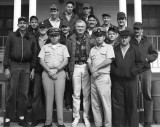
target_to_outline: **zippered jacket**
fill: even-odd
[[[130,42],[135,48],[139,49],[139,50],[141,54],[141,58],[143,62],[144,66],[142,70],[142,72],[150,69],[151,68],[150,63],[154,62],[157,58],[158,57],[158,53],[155,47],[151,41],[150,42],[146,36],[142,36],[142,38],[140,42],[141,43],[138,43],[134,36],[133,36],[130,41]],[[147,59],[148,61],[145,60]]]
[[[36,65],[37,53],[36,41],[34,37],[34,36],[29,34],[27,30],[26,34],[22,37],[19,31],[19,28],[17,31],[10,34],[7,39],[5,50],[4,59],[3,64],[4,68],[8,68],[10,63],[10,61],[17,62],[17,63],[21,63],[30,62],[31,66],[31,68],[35,68]]]

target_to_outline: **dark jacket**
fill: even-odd
[[[150,63],[156,60],[158,56],[158,54],[152,42],[148,40],[146,36],[143,36],[139,44],[138,43],[134,36],[133,36],[130,41],[135,48],[139,49],[139,50],[141,54],[141,59],[143,60],[144,66],[142,70],[143,71],[145,71],[151,68],[150,65]],[[147,58],[148,60],[148,62],[144,59]]]
[[[36,39],[40,36],[39,35],[38,27],[34,29],[33,29],[29,24],[28,29],[29,34],[33,35]]]
[[[42,73],[43,72],[43,68],[40,63],[40,59],[38,58],[37,58],[35,70],[36,73]],[[39,40],[38,42],[39,37],[37,37],[36,41],[37,45],[36,43],[37,49],[37,56],[38,56],[41,50],[41,49],[39,45]],[[45,44],[47,44],[51,42],[49,41],[51,40],[47,39]]]
[[[74,70],[75,58],[76,43],[77,39],[77,34],[75,33],[72,35],[71,35],[67,41],[67,47],[70,55],[68,67],[69,69],[69,74],[71,78],[72,75]],[[96,42],[95,43],[95,39],[93,39],[90,35],[86,34],[85,33],[86,41],[86,51],[87,57],[89,57],[89,53],[91,48],[95,46]]]
[[[73,34],[69,34],[68,36],[66,36],[61,32],[60,38],[59,42],[64,45],[67,45],[67,39]]]
[[[111,78],[115,79],[112,81],[118,80],[127,79],[129,80],[136,77],[137,74],[140,73],[143,66],[143,63],[141,59],[140,53],[138,49],[135,49],[131,44],[127,52],[126,53],[124,58],[123,58],[120,45],[119,45],[115,47],[114,46],[115,58],[113,61],[111,65],[111,74],[113,77]]]
[[[67,22],[70,28],[70,32],[73,33],[75,26],[76,21],[79,19],[78,15],[73,13],[69,22],[68,21],[66,17],[66,16],[65,12],[64,12],[60,14],[59,17],[62,23],[63,22]],[[60,24],[60,26],[61,26],[61,25]]]
[[[27,32],[24,36],[25,37],[21,37],[19,30],[19,28],[17,31],[10,34],[7,39],[5,51],[3,64],[5,69],[6,68],[10,67],[9,66],[9,61],[22,62],[22,63],[25,62],[30,62],[31,64],[31,68],[35,68],[36,64],[37,54],[36,41],[33,35],[31,35]]]

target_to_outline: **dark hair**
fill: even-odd
[[[69,1],[65,3],[67,4],[65,5],[72,4],[74,7],[74,2],[73,1]]]
[[[31,16],[30,19],[30,23],[31,21],[31,20],[36,19],[38,22],[38,18],[35,16]]]

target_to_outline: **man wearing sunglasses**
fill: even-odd
[[[133,27],[134,31],[134,34],[131,40],[131,42],[135,48],[139,49],[141,53],[141,58],[143,61],[144,66],[141,73],[139,75],[139,79],[141,83],[142,87],[141,86],[142,90],[144,99],[144,127],[151,127],[151,123],[153,122],[152,117],[153,119],[153,103],[151,95],[151,70],[150,63],[154,62],[157,59],[158,55],[157,51],[152,42],[148,40],[146,36],[143,35],[143,24],[140,22],[135,22]]]
[[[52,5],[49,10],[50,12],[50,18],[43,21],[44,23],[47,27],[47,28],[51,28],[51,27],[55,28],[59,28],[60,26],[61,21],[59,17],[59,9],[57,4],[52,4]]]

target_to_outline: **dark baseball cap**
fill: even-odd
[[[121,37],[126,36],[131,36],[132,34],[131,29],[128,28],[124,30],[119,32],[120,36],[123,36]]]
[[[62,27],[60,28],[67,27],[69,26],[69,23],[64,21],[63,20],[60,27]]]
[[[91,8],[90,4],[88,3],[84,3],[83,5],[83,9],[86,8]]]
[[[60,35],[60,31],[61,32],[59,28],[55,28],[51,27],[48,31],[48,35],[52,35],[50,36],[55,35]]]
[[[106,35],[106,31],[105,28],[101,27],[96,27],[95,29],[94,27],[92,34],[97,37],[101,35]]]
[[[31,16],[30,18],[30,22],[34,19],[38,21],[38,18],[35,16]]]
[[[88,19],[92,18],[96,19],[95,15],[92,15],[92,14],[88,16]]]
[[[47,28],[46,24],[44,22],[40,22],[39,24],[39,28]]]
[[[59,10],[59,6],[58,8],[57,4],[52,4],[50,7],[50,9],[57,10]]]
[[[108,16],[106,17],[110,17],[112,16],[108,13],[104,13],[103,12],[102,17]]]
[[[124,12],[118,12],[117,15],[117,19],[124,18],[126,18],[126,16]]]
[[[143,29],[143,24],[140,22],[135,22],[133,27],[136,28]]]
[[[27,22],[27,21],[26,17],[23,16],[18,18],[18,22],[23,21]]]

